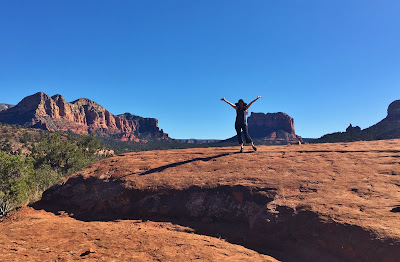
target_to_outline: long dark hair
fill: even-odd
[[[248,112],[247,107],[247,103],[244,102],[243,99],[239,99],[237,103],[235,103],[235,104],[237,108],[241,105],[239,105],[241,101],[243,103],[243,107],[246,108],[245,113],[247,116]]]
[[[247,103],[244,102],[243,99],[239,99],[237,103],[234,104],[237,106],[239,106],[240,102],[242,102],[245,108],[246,106],[247,108]]]

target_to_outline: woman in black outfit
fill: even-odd
[[[245,102],[241,99],[235,104],[233,104],[228,101],[224,98],[220,99],[223,101],[227,103],[235,109],[237,114],[236,116],[235,127],[237,133],[238,141],[241,146],[240,152],[242,153],[243,151],[243,141],[241,133],[241,129],[242,130],[245,137],[246,143],[251,143],[253,149],[254,149],[255,152],[257,149],[254,145],[251,138],[248,133],[248,129],[246,119],[247,111],[250,106],[262,96],[258,96],[257,98],[248,104],[244,103]]]

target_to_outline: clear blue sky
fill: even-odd
[[[61,94],[69,101],[84,97],[94,100],[115,115],[126,112],[159,119],[159,126],[173,138],[212,138],[223,139],[234,135],[235,111],[219,100],[222,96],[235,103],[240,97],[249,102],[258,95],[264,96],[249,109],[254,112],[285,112],[295,119],[296,133],[304,137],[318,137],[324,134],[343,130],[351,123],[365,128],[384,118],[389,103],[400,98],[400,1],[338,0],[304,0],[290,1],[263,0],[257,1],[214,0],[104,1],[98,0],[60,1],[26,0],[12,1],[0,0],[0,103],[16,104],[25,96],[41,91],[50,95]]]

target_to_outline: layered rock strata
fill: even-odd
[[[295,144],[303,142],[302,138],[295,134],[294,123],[294,119],[285,113],[281,112],[275,113],[257,113],[251,112],[251,115],[247,118],[248,128],[249,134],[253,140],[267,144]],[[237,137],[236,135],[228,139],[220,141],[220,143],[237,143]]]
[[[273,142],[281,144],[290,143],[297,143],[298,141],[302,141],[301,137],[295,134],[294,123],[294,119],[285,113],[281,112],[275,113],[256,113],[252,112],[247,121],[248,123],[249,132],[250,136],[254,139],[266,141]]]
[[[151,118],[144,118],[137,116],[129,119],[124,115],[120,116],[116,116],[112,114],[103,107],[91,100],[85,98],[81,98],[70,103],[66,102],[64,98],[60,95],[55,95],[51,97],[44,93],[40,92],[33,95],[26,97],[14,107],[4,110],[0,112],[0,122],[53,131],[70,131],[77,134],[87,134],[91,132],[95,132],[103,136],[109,136],[118,140],[125,141],[141,141],[145,142],[150,139],[161,140],[170,140],[167,134],[158,128],[158,123],[157,119]]]

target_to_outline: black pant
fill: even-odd
[[[246,143],[252,143],[252,140],[248,133],[248,128],[246,124],[236,123],[235,122],[235,127],[237,134],[239,144],[243,144],[242,134],[241,130],[243,130],[244,138],[245,136]]]

